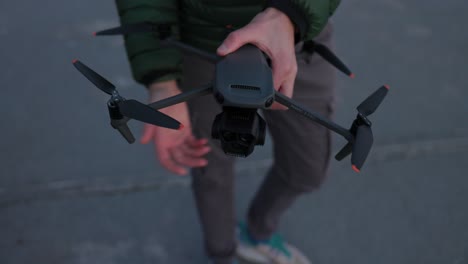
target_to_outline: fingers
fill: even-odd
[[[171,154],[171,155],[173,159],[179,166],[193,168],[207,166],[208,162],[205,158],[201,157],[210,151],[208,147],[204,147],[203,149],[199,149],[195,152],[186,149],[180,148],[176,148],[172,149]]]
[[[205,138],[197,139],[192,135],[191,136],[190,135],[186,141],[186,143],[191,147],[196,147],[209,144],[208,143],[208,139]]]
[[[292,99],[294,88],[294,84],[297,73],[297,64],[293,56],[294,60],[292,61],[285,58],[281,60],[276,58],[272,59],[273,73],[273,80],[275,89],[280,93]],[[280,110],[285,110],[288,108],[276,102],[272,105],[271,109]],[[284,63],[280,63],[283,61]],[[289,63],[286,61],[290,61]]]
[[[289,86],[294,84],[294,81],[296,77],[298,70],[297,62],[295,53],[288,50],[278,50],[271,56],[273,80],[275,89],[277,90],[281,87],[285,85]]]
[[[187,168],[203,167],[208,164],[208,160],[202,156],[206,155],[212,149],[207,145],[208,141],[207,139],[196,139],[192,136],[189,136],[184,142],[178,145],[170,147],[166,147],[160,144],[155,144],[156,151],[160,162],[163,167],[172,172],[179,175],[185,175],[189,172]]]
[[[187,138],[187,140],[181,145],[172,149],[171,150],[171,154],[173,159],[180,165],[188,167],[202,167],[207,165],[208,163],[207,159],[203,157],[207,153],[212,150],[207,144],[208,141],[205,139],[196,139],[192,136]]]
[[[187,171],[184,167],[180,166],[172,159],[169,147],[163,144],[158,144],[158,142],[154,142],[154,146],[156,151],[157,157],[161,165],[168,170],[174,173],[179,175],[183,175],[187,174]]]
[[[283,82],[279,90],[278,91],[282,94],[290,98],[292,98],[294,89],[294,85],[296,73],[294,71],[294,73],[288,76]]]
[[[155,126],[149,124],[145,124],[144,127],[143,134],[140,141],[143,144],[147,144],[153,139],[154,131]]]
[[[278,92],[290,98],[292,98],[293,94],[294,84],[294,79],[288,78],[290,79],[285,80],[281,86],[278,90]],[[271,109],[276,110],[285,110],[289,109],[285,106],[276,102],[275,101],[271,107]]]
[[[186,156],[192,157],[195,158],[200,158],[204,156],[206,154],[211,151],[211,147],[208,144],[208,140],[206,139],[197,139],[192,136],[188,138],[185,145],[183,145],[181,149],[182,149]]]
[[[242,46],[248,43],[253,43],[257,42],[254,32],[250,27],[247,26],[242,28],[235,31],[231,32],[228,36],[218,48],[217,50],[217,54],[221,56],[224,56],[235,51]]]

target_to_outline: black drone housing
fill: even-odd
[[[335,157],[338,161],[351,154],[351,163],[354,170],[359,172],[367,158],[373,143],[372,123],[368,119],[377,109],[388,93],[389,87],[385,85],[381,87],[363,101],[357,108],[358,115],[352,124],[351,129],[346,129],[318,113],[311,110],[279,92],[274,90],[272,72],[266,57],[259,48],[250,44],[245,45],[223,58],[176,40],[171,35],[167,25],[159,25],[148,22],[129,24],[95,33],[98,35],[109,35],[141,33],[153,33],[160,38],[161,45],[168,45],[201,57],[216,64],[215,75],[213,82],[201,87],[153,103],[146,106],[134,100],[126,100],[120,96],[113,85],[95,72],[78,62],[74,62],[75,67],[100,89],[111,96],[108,106],[111,119],[111,125],[116,129],[132,144],[135,140],[127,125],[130,118],[155,125],[173,129],[179,129],[183,126],[177,121],[157,110],[189,100],[195,97],[213,94],[216,100],[222,105],[223,111],[215,118],[212,129],[212,137],[220,140],[225,153],[241,157],[245,157],[252,153],[255,145],[263,145],[265,137],[266,126],[265,122],[258,113],[258,109],[267,109],[275,102],[287,107],[291,110],[337,133],[345,138],[348,142]],[[347,75],[355,76],[329,48],[322,44],[313,42],[304,43],[303,50],[310,54],[316,53]]]
[[[265,56],[258,48],[250,44],[247,44],[218,61],[215,68],[215,77],[213,83],[213,93],[216,99],[223,107],[222,113],[218,114],[213,122],[212,131],[212,138],[220,140],[222,149],[226,154],[239,157],[246,157],[252,153],[256,145],[264,145],[266,130],[266,123],[258,113],[258,109],[269,108],[274,101],[275,91],[273,87],[272,73]]]
[[[275,93],[272,78],[272,72],[267,62],[265,55],[256,47],[248,43],[237,50],[237,51],[228,55],[216,63],[215,73],[215,77],[213,85],[213,92],[218,102],[222,105],[228,107],[251,108],[255,109],[262,108],[269,108],[273,102]]]

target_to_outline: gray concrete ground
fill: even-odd
[[[0,110],[3,117],[0,128],[0,264],[38,263],[109,264],[132,263],[207,263],[202,248],[202,240],[187,178],[169,175],[158,166],[150,146],[128,145],[108,125],[105,103],[107,98],[90,85],[71,65],[71,59],[80,58],[117,84],[125,96],[145,100],[145,92],[132,81],[120,38],[92,39],[90,32],[115,25],[118,21],[113,1],[0,1],[0,80],[2,99]],[[468,263],[468,177],[468,137],[466,63],[468,56],[467,1],[457,0],[437,1],[401,0],[349,0],[344,2],[335,17],[338,52],[357,74],[357,79],[351,81],[341,76],[336,120],[345,125],[355,116],[354,107],[373,90],[385,82],[391,85],[391,93],[373,118],[376,143],[367,166],[359,176],[352,172],[348,161],[332,163],[332,174],[321,191],[304,197],[288,212],[281,224],[281,232],[319,264],[348,263],[446,263],[457,264]],[[248,203],[271,161],[271,144],[269,143],[248,159],[239,161],[237,198],[239,217],[243,216]],[[141,130],[141,124],[131,123],[136,135]],[[336,138],[334,152],[345,142]]]

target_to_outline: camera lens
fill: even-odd
[[[229,141],[235,141],[236,139],[236,135],[233,133],[228,131],[224,131],[222,135],[223,135],[224,140]]]
[[[239,135],[241,136],[239,137],[241,141],[247,143],[251,143],[251,142],[253,139],[252,135],[246,134],[241,134],[243,135]]]

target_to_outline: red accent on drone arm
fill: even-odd
[[[356,172],[358,173],[361,171],[354,165],[352,165],[352,169]]]

